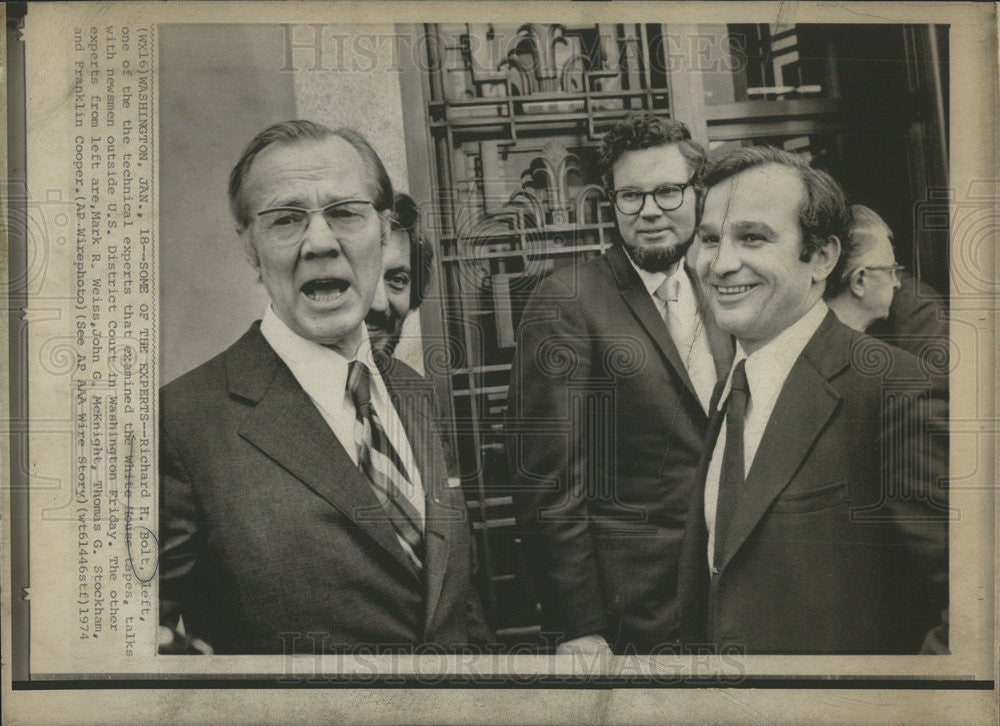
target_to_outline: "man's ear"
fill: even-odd
[[[859,298],[864,297],[866,288],[866,277],[864,268],[859,268],[851,273],[848,282],[848,286],[852,294]]]
[[[819,282],[827,279],[836,265],[841,253],[841,242],[837,236],[831,234],[820,247],[814,250],[809,262],[812,268],[812,274],[814,282]]]

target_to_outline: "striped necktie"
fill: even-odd
[[[354,433],[359,468],[369,479],[375,494],[385,511],[404,548],[413,561],[418,571],[423,569],[423,525],[421,515],[401,491],[401,487],[412,488],[412,482],[398,453],[390,441],[372,404],[370,372],[364,363],[354,360],[348,364],[347,391],[355,407],[356,415]]]

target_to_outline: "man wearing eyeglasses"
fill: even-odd
[[[306,121],[289,121],[266,128],[248,145],[229,178],[230,205],[246,254],[271,299],[262,319],[227,351],[164,387],[160,404],[160,605],[164,652],[184,651],[187,644],[205,643],[217,653],[375,652],[412,649],[427,644],[450,649],[488,638],[470,576],[470,538],[461,491],[450,486],[434,418],[432,386],[398,360],[380,370],[374,362],[364,321],[382,276],[382,251],[388,235],[393,190],[381,161],[363,136],[349,129],[334,130]]]
[[[908,273],[902,265],[897,264],[893,250],[893,234],[889,226],[874,210],[862,205],[853,205],[851,230],[844,253],[848,257],[842,273],[829,281],[826,294],[828,304],[845,324],[910,352],[923,359],[929,369],[945,375],[949,366],[948,325],[946,307],[937,291]]]
[[[620,241],[599,258],[556,272],[539,284],[521,319],[509,394],[508,449],[518,491],[515,500],[524,541],[537,574],[544,629],[556,643],[556,653],[653,653],[660,650],[674,617],[676,570],[695,468],[701,454],[712,387],[732,358],[732,342],[706,315],[697,284],[684,262],[697,220],[697,195],[694,182],[707,157],[682,123],[642,114],[628,117],[606,133],[599,150],[602,175],[615,212]]]
[[[738,340],[734,365],[714,397],[706,456],[699,468],[696,504],[691,509],[679,576],[679,631],[682,642],[746,653],[893,654],[946,651],[947,639],[934,629],[948,603],[947,400],[941,381],[929,375],[914,356],[848,328],[823,303],[826,280],[846,263],[840,252],[849,224],[845,194],[831,177],[795,155],[770,147],[742,148],[711,164],[703,179],[706,187],[696,267],[716,320]]]
[[[864,332],[877,320],[884,319],[888,316],[895,292],[899,289],[903,267],[897,264],[893,248],[891,231],[879,215],[864,205],[852,205],[851,210],[851,228],[844,242],[842,255],[846,258],[840,272],[829,280],[825,294],[828,305],[843,323],[856,330]]]

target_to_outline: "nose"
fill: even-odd
[[[711,272],[715,275],[720,277],[729,274],[738,270],[742,264],[736,249],[734,245],[723,240],[716,246],[714,250],[707,250],[702,253],[714,254],[709,265]]]
[[[663,212],[654,200],[652,193],[646,193],[643,198],[643,203],[640,209],[640,216],[650,218],[661,216]]]
[[[389,308],[387,296],[385,290],[384,279],[380,276],[378,280],[374,297],[371,305],[371,309],[380,312],[387,313]]]
[[[340,240],[330,227],[322,213],[313,213],[308,218],[301,248],[302,257],[338,256],[341,252]]]

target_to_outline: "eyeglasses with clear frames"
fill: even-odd
[[[901,273],[905,270],[904,266],[897,264],[892,265],[868,265],[858,268],[864,270],[884,271],[889,272],[891,279],[897,282],[901,280]]]
[[[650,195],[659,209],[665,212],[673,211],[681,206],[683,202],[685,189],[694,185],[689,182],[665,184],[647,192],[637,188],[624,188],[611,191],[612,199],[617,209],[623,214],[638,214],[645,204],[646,197]]]
[[[258,211],[256,215],[260,233],[266,237],[280,243],[290,243],[301,239],[307,229],[313,214],[321,213],[328,227],[334,234],[348,236],[362,231],[374,212],[374,204],[371,200],[357,199],[347,199],[335,202],[320,208],[308,209],[291,206],[276,207]]]

